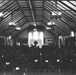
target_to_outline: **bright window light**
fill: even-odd
[[[11,39],[11,36],[9,36],[8,39]]]
[[[14,69],[18,70],[21,68],[17,67]]]
[[[33,39],[36,40],[38,39],[38,33],[39,32],[35,31],[33,33]]]
[[[74,37],[74,33],[75,32],[71,31],[71,37]]]
[[[32,36],[32,32],[29,32],[28,35],[28,44],[30,48],[31,46],[31,42],[30,42],[33,37]]]
[[[30,39],[34,38],[32,36],[32,32],[29,32],[28,37],[29,35],[29,39]]]
[[[40,39],[43,39],[44,34],[42,33],[44,32],[40,32]]]
[[[40,32],[40,38],[42,42],[42,46],[44,43],[44,33],[42,32]]]
[[[0,12],[0,17],[3,17],[4,13],[3,15],[3,12]]]
[[[20,27],[16,27],[16,30],[21,30],[21,28]]]
[[[28,44],[30,48],[32,44],[33,45],[34,45],[34,41],[38,41],[38,44],[37,44],[39,47],[40,49],[44,43],[44,38],[43,40],[44,36],[44,33],[42,31],[38,32],[37,29],[33,29],[35,30],[28,33]]]

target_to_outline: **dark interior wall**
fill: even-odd
[[[28,31],[27,30],[25,31],[21,34],[17,37],[19,38],[28,38]]]
[[[6,45],[7,42],[7,38],[5,36],[2,36],[0,35],[0,43],[2,43],[3,45]],[[2,42],[3,42],[3,43]]]
[[[44,31],[44,38],[48,39],[47,38],[53,39],[54,37],[52,34],[45,30]]]

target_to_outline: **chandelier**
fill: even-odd
[[[51,19],[58,20],[56,19],[61,19],[61,17],[62,13],[59,11],[53,11],[51,15]]]
[[[61,19],[62,12],[59,11],[61,10],[59,10],[57,5],[57,1],[55,1],[55,10],[51,11],[50,14],[50,21],[46,24],[51,27],[55,26],[55,20],[60,19]],[[46,29],[50,29],[52,28],[48,28]]]
[[[62,12],[58,9],[58,5],[56,0],[55,3],[55,7],[56,9],[52,11],[50,17],[51,15],[51,19],[55,19],[53,20],[60,19],[61,18]]]
[[[14,22],[13,21],[13,12],[11,15],[11,21],[7,24],[9,24],[9,27],[15,27],[16,30],[21,30],[21,27],[17,26],[19,27],[16,27],[16,23]]]
[[[55,22],[51,21],[46,24],[49,26],[55,25]]]

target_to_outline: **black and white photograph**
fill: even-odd
[[[0,75],[76,75],[76,0],[0,0]]]

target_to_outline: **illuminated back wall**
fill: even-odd
[[[46,30],[43,31],[44,35],[44,39],[54,39],[54,36],[51,34]],[[27,30],[26,30],[16,38],[22,39],[20,38],[27,39],[28,39],[28,35],[29,31]],[[28,42],[27,43],[28,45]]]
[[[37,31],[35,28],[34,30],[29,32],[28,35],[28,44],[31,48],[31,45],[34,45],[34,42],[37,41],[38,42],[37,46],[39,46],[41,48],[44,43],[44,35],[43,31]]]

